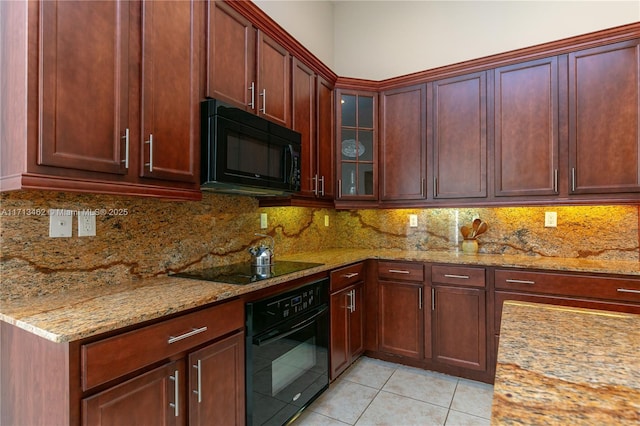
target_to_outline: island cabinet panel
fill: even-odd
[[[174,361],[86,399],[82,403],[82,425],[87,426],[95,425],[100,426],[134,424],[149,424],[165,426],[186,424],[185,406],[181,406],[180,399],[181,380],[185,380],[185,372],[184,361]]]
[[[133,126],[129,114],[129,24],[130,14],[128,2],[123,1],[103,2],[44,1],[40,4],[41,56],[41,101],[39,108],[41,130],[38,139],[38,164],[42,165],[123,175],[128,172],[123,161],[128,154],[125,149],[124,133]]]
[[[141,107],[141,130],[137,142],[141,147],[141,175],[145,177],[199,183],[200,127],[200,56],[200,39],[203,32],[202,18],[203,14],[203,3],[196,1],[165,1],[161,2],[142,2],[142,56]]]
[[[427,88],[425,84],[400,89],[385,91],[380,94],[380,183],[380,200],[417,200],[426,199],[427,159],[426,119],[427,115]]]
[[[569,164],[571,176],[570,194],[640,192],[640,39],[628,41],[575,52],[568,55],[569,105]]]
[[[207,57],[207,83],[206,96],[232,104],[241,109],[253,111],[255,103],[255,64],[256,30],[249,20],[234,10],[223,1],[208,1]]]
[[[487,198],[487,110],[486,71],[437,81],[432,84],[433,92],[432,98],[431,123],[433,142],[434,168],[434,198]]]
[[[330,379],[334,380],[354,361],[364,352],[364,342],[365,300],[364,296],[365,286],[365,272],[364,263],[358,263],[331,272],[330,279],[331,286],[330,305],[331,314],[330,318]]]
[[[559,153],[558,96],[558,61],[556,57],[499,68],[494,71],[494,135],[495,197],[505,196],[556,195],[558,191],[558,157]]]

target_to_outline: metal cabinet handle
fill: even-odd
[[[180,371],[176,370],[174,372],[174,376],[170,376],[169,378],[174,381],[174,403],[170,403],[169,405],[174,408],[174,413],[175,417],[179,417],[179,372]]]
[[[524,280],[510,279],[506,279],[507,284],[508,283],[523,284],[534,285],[536,281]]]
[[[339,194],[338,192],[338,198],[342,198],[342,181],[340,178],[338,181]]]
[[[435,290],[432,286],[431,291],[431,308],[433,312],[435,309]]]
[[[313,191],[314,195],[318,196],[319,192],[318,191],[318,176],[317,174],[312,177],[312,181],[314,182],[314,187]]]
[[[575,192],[576,188],[576,172],[575,167],[572,167],[571,172],[571,191],[574,192]]]
[[[558,169],[554,169],[553,185],[553,189],[555,193],[558,193]]]
[[[425,182],[426,182],[425,178],[422,178],[420,184],[421,198],[425,198]]]
[[[353,298],[353,290],[352,290],[347,293],[347,297],[349,298],[347,306],[348,311],[351,313],[353,313],[355,308],[354,305]]]
[[[422,310],[423,308],[423,291],[422,287],[419,287],[419,310]]]
[[[618,287],[617,292],[623,293],[627,293],[640,294],[640,290],[630,289],[623,288],[619,288]]]
[[[437,177],[434,177],[433,186],[434,196],[437,196],[438,194],[438,186]]]
[[[144,165],[149,167],[149,171],[152,172],[153,170],[153,135],[151,134],[150,133],[149,140],[144,143],[149,145],[149,162]]]
[[[195,328],[191,331],[178,336],[170,336],[168,339],[168,344],[171,344],[176,342],[193,336],[208,330],[207,326],[206,326],[199,328]]]
[[[342,275],[343,277],[348,279],[351,278],[352,278],[359,275],[359,273],[349,273]]]
[[[463,279],[468,279],[471,278],[467,275],[464,275],[448,274],[443,275],[448,278]]]
[[[354,288],[352,291],[351,289],[351,294],[352,294],[351,298],[352,304],[352,309],[351,311],[352,313],[356,311],[356,292]]]
[[[254,109],[255,107],[255,82],[251,82],[251,84],[248,90],[251,92],[250,101],[251,102],[247,105],[250,109]]]
[[[405,270],[389,269],[388,271],[389,273],[406,274],[410,274],[410,271]]]
[[[125,135],[120,138],[125,140],[125,159],[121,161],[124,163],[125,169],[129,169],[129,158],[130,138],[130,132],[129,128],[125,128]]]
[[[259,111],[263,114],[266,114],[266,89],[263,89],[260,94],[260,95],[262,98],[262,107]]]
[[[326,177],[322,176],[320,178],[321,187],[320,191],[320,195],[323,196],[325,195],[325,178]]]
[[[196,364],[192,366],[197,370],[197,389],[192,391],[196,394],[198,395],[198,403],[202,402],[202,386],[201,365],[201,361],[202,360],[198,359]]]

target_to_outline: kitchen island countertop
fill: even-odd
[[[85,338],[235,297],[291,280],[334,269],[356,262],[369,259],[397,260],[507,267],[560,271],[599,273],[640,276],[640,266],[639,262],[530,257],[526,256],[477,254],[469,255],[453,251],[447,252],[353,249],[333,249],[324,251],[301,253],[279,257],[278,259],[322,263],[321,266],[244,286],[164,276],[113,283],[104,283],[79,290],[66,290],[53,294],[0,301],[0,320],[17,326],[54,342],[66,342]],[[87,271],[87,281],[92,282],[91,273]]]
[[[579,425],[640,424],[640,322],[640,315],[627,314],[511,301],[505,301],[503,309],[491,423],[497,425],[534,424],[566,424]]]

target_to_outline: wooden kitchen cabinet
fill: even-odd
[[[199,164],[200,37],[202,30],[202,2],[121,2],[42,1],[9,4],[9,14],[24,14],[29,26],[11,32],[15,35],[3,46],[11,56],[27,59],[14,61],[8,73],[24,82],[14,81],[12,101],[16,107],[7,113],[10,126],[2,132],[13,146],[2,159],[2,191],[22,188],[152,196],[180,199],[201,199],[198,180]],[[155,158],[151,162],[149,148],[152,144],[148,136],[155,132]],[[28,112],[21,116],[19,104]],[[152,172],[146,162],[155,165]]]
[[[422,84],[399,89],[385,91],[380,94],[380,162],[379,170],[380,190],[380,199],[392,201],[399,200],[423,200],[427,198],[426,180],[427,176],[427,84]]]
[[[434,179],[433,186],[434,198],[487,198],[487,103],[486,72],[481,72],[432,82],[432,109],[430,113],[433,143],[434,167],[433,165]]]
[[[287,127],[291,127],[291,56],[285,48],[254,25],[245,17],[226,2],[222,1],[209,2],[207,69],[207,96],[227,102]]]
[[[424,327],[423,314],[423,265],[419,263],[413,263],[378,261],[378,268],[378,343],[378,348],[380,352],[397,355],[408,358],[419,359],[423,358],[423,331]]]
[[[600,194],[634,192],[640,192],[640,83],[640,38],[619,43],[578,51],[568,55],[570,194]]]
[[[330,379],[334,380],[364,352],[364,314],[365,310],[364,299],[364,283],[365,275],[363,263],[358,263],[331,272],[330,319]]]
[[[374,201],[378,200],[377,128],[378,106],[377,93],[338,89],[336,95],[337,101],[337,144],[336,148],[338,189],[337,200],[369,200]]]
[[[557,57],[543,59],[497,68],[494,72],[494,171],[495,197],[514,196],[553,196],[558,194],[559,114],[558,61]]]

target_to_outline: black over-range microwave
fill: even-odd
[[[201,103],[202,123],[202,132],[201,179],[202,189],[236,194],[261,196],[268,195],[281,195],[300,191],[300,168],[301,134],[243,110],[213,99],[207,99]]]

